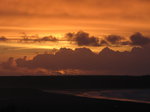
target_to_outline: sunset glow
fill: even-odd
[[[65,56],[61,54],[63,52],[64,54],[69,52],[72,53],[72,58],[66,63],[70,63],[70,66],[65,65],[64,61],[64,67],[56,66],[55,71],[61,71],[60,74],[65,71],[80,71],[79,73],[86,74],[87,72],[97,71],[93,74],[105,74],[110,73],[123,74],[121,71],[122,67],[117,73],[115,68],[111,71],[112,68],[108,65],[109,61],[116,60],[118,63],[122,60],[117,60],[122,56],[126,59],[124,56],[130,57],[129,60],[136,56],[138,57],[142,53],[147,51],[150,40],[150,0],[129,0],[131,1],[123,0],[43,0],[1,0],[0,7],[0,62],[2,65],[8,61],[10,57],[13,57],[13,60],[17,67],[23,67],[32,69],[33,64],[27,64],[31,62],[33,63],[37,61],[38,63],[42,62],[41,59],[44,60],[43,58],[47,53],[49,56],[48,60],[51,60],[52,57],[57,59],[59,56],[59,51],[61,56],[59,61],[62,61],[61,58],[66,58],[69,54]],[[102,59],[109,54],[115,59],[106,59],[105,67],[99,68],[99,64],[92,69],[87,67],[86,69],[82,66],[78,68],[79,65],[76,65],[76,62],[72,62],[71,59],[76,59],[79,55],[83,55],[87,53],[90,59],[94,59],[93,56],[95,55],[100,58],[98,62]],[[51,71],[53,67],[52,65],[48,68],[39,64],[38,68],[46,69]],[[22,60],[22,62],[17,63],[18,58],[22,58],[27,56],[26,60]],[[134,49],[139,49],[137,48],[141,49],[140,53],[135,53]],[[37,60],[33,60],[41,55],[45,55]],[[53,62],[53,65],[59,65],[55,59],[56,62]],[[96,63],[96,60],[92,62],[90,60],[89,64]],[[94,53],[92,58],[90,52]],[[101,52],[105,54],[105,56],[101,55]],[[145,73],[140,74],[150,73],[145,70]],[[131,70],[130,74],[135,72]],[[47,63],[48,66],[51,63]]]

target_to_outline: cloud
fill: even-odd
[[[109,35],[104,38],[111,44],[120,44],[121,41],[125,39],[124,38],[120,36],[116,35]]]
[[[31,76],[29,75],[34,76],[40,76],[45,75],[43,76],[50,75],[61,75],[61,72],[57,71],[51,71],[47,69],[41,68],[30,69],[27,67],[18,67],[14,58],[12,57],[10,57],[7,61],[0,64],[0,76]],[[26,60],[26,57],[22,58],[25,60]]]
[[[109,46],[109,44],[106,40],[102,39],[100,42],[100,45],[103,46]]]
[[[101,45],[109,46],[113,45],[114,46],[115,45],[116,46],[120,45],[118,46],[122,45],[121,46],[127,45],[132,46],[143,46],[149,44],[150,44],[150,38],[143,35],[143,34],[139,32],[137,33],[136,33],[130,36],[128,41],[125,37],[124,37],[117,35],[109,35],[104,38],[101,42]]]
[[[26,34],[26,33],[23,32],[22,35],[23,33],[22,40],[21,38],[19,42],[31,43],[36,42],[47,42],[45,41],[54,42],[59,41],[56,37],[49,35],[51,36],[45,36],[41,38],[40,39],[38,35],[31,35],[31,36]]]
[[[46,36],[41,38],[35,39],[32,41],[39,42],[44,42],[48,41],[53,42],[57,42],[59,40],[55,37],[51,36]]]
[[[128,38],[129,37],[125,37],[118,35],[109,35],[102,37],[104,38],[93,36],[92,36],[88,33],[83,31],[79,31],[75,33],[68,33],[64,36],[63,40],[58,38],[59,37],[51,36],[40,37],[37,35],[28,35],[25,33],[23,33],[22,39],[16,39],[20,41],[17,42],[24,43],[28,43],[45,42],[54,42],[65,41],[69,41],[71,45],[72,44],[75,44],[79,46],[83,46],[94,47],[106,46],[110,47],[114,46],[118,47],[123,46],[127,46],[127,45],[132,47],[135,46],[143,46],[149,44],[150,44],[150,37],[145,36],[141,33],[139,32],[132,35]],[[0,41],[3,42],[8,41],[15,42],[17,41],[9,38],[3,37],[0,37]]]
[[[16,64],[13,57],[10,57],[8,60],[8,61],[2,63],[1,66],[2,68],[7,69],[15,69],[16,68]]]
[[[77,45],[82,46],[100,46],[99,40],[98,37],[90,36],[89,33],[87,33],[83,31],[80,31],[76,33],[67,33],[66,36],[68,39],[68,40],[73,41],[75,41]]]
[[[124,52],[114,51],[109,48],[106,48],[102,50],[99,54],[93,53],[90,49],[86,48],[78,48],[74,50],[69,49],[65,48],[60,49],[56,54],[41,54],[36,56],[31,60],[26,60],[21,58],[17,59],[16,60],[17,66],[20,67],[24,68],[25,67],[31,69],[41,68],[46,69],[52,71],[60,71],[58,70],[65,71],[70,70],[74,71],[78,71],[78,74],[80,74],[80,71],[90,71],[94,71],[89,73],[93,74],[106,75],[145,75],[150,74],[150,59],[149,61],[150,54],[149,49],[150,51],[150,46],[146,46],[142,48],[135,48],[130,52]]]
[[[0,41],[7,41],[8,39],[6,37],[2,36],[0,37]]]
[[[130,36],[129,39],[126,38],[122,36],[116,35],[108,35],[103,38],[103,39],[98,37],[90,36],[90,34],[86,32],[82,31],[80,31],[76,33],[67,33],[65,37],[69,40],[67,41],[71,41],[72,44],[75,40],[75,43],[79,46],[96,46],[94,47],[103,46],[122,46],[126,45],[133,46],[137,45],[138,46],[142,46],[148,44],[150,44],[150,38],[145,36],[141,33],[136,33]]]
[[[145,45],[150,44],[150,38],[147,37],[138,32],[138,33],[133,34],[130,38],[132,46],[133,45],[138,45],[142,46]]]

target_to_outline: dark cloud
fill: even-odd
[[[30,38],[33,37],[28,35],[24,32],[20,34],[22,34],[21,38],[22,37],[23,38],[19,40],[21,41],[18,42],[22,42],[27,43],[32,41],[34,40]],[[38,39],[38,36],[37,37]]]
[[[100,45],[103,46],[108,46],[109,44],[106,40],[102,39],[100,42]]]
[[[56,54],[41,54],[36,56],[31,60],[27,60],[20,58],[16,60],[17,66],[21,67],[25,67],[30,69],[41,68],[47,69],[50,70],[70,70],[89,71],[95,71],[97,74],[102,75],[143,75],[150,74],[150,59],[149,61],[150,54],[149,49],[150,51],[150,46],[146,46],[142,48],[135,48],[130,52],[124,52],[114,51],[109,48],[108,47],[104,49],[98,54],[93,53],[90,49],[84,48],[78,48],[74,50],[63,48],[59,50]]]
[[[139,32],[137,33],[136,33],[130,36],[129,39],[130,40],[128,40],[121,36],[117,35],[109,35],[104,38],[105,39],[101,41],[102,45],[110,46],[113,45],[117,45],[115,46],[119,45],[123,45],[121,46],[125,45],[138,46],[143,46],[149,44],[150,44],[150,38],[143,35],[143,34]]]
[[[96,46],[94,47],[101,46],[121,46],[128,45],[133,46],[137,45],[138,46],[142,46],[150,43],[150,38],[149,38],[145,36],[141,34],[143,33],[136,33],[130,36],[129,40],[124,37],[117,35],[110,35],[106,36],[102,39],[101,39],[98,37],[90,36],[90,34],[82,31],[80,31],[76,33],[67,33],[65,37],[69,40],[67,41],[71,41],[73,44],[74,40],[76,44],[80,46]]]
[[[13,57],[10,57],[7,61],[0,64],[0,76],[24,76],[29,75],[34,76],[34,75],[36,76],[41,75],[39,76],[44,75],[44,76],[47,75],[60,75],[62,74],[58,71],[51,71],[47,69],[41,68],[30,69],[27,67],[18,67],[16,63],[16,62]],[[26,57],[24,57],[23,60],[26,60]]]
[[[16,68],[16,64],[13,57],[10,57],[8,60],[8,61],[2,63],[1,66],[2,68],[7,69],[12,69],[12,70]]]
[[[66,40],[73,41],[74,39],[74,37],[75,33],[72,33],[70,32],[68,33],[64,36],[68,39]]]
[[[138,32],[138,33],[133,34],[130,38],[132,46],[133,45],[138,45],[142,46],[145,45],[150,44],[150,38],[147,37]]]
[[[70,33],[66,34],[66,38],[67,36],[68,40],[72,41],[75,41],[77,45],[82,46],[100,46],[99,40],[98,37],[90,36],[89,33],[83,32],[84,31],[80,31],[76,33]]]
[[[120,36],[116,35],[108,35],[108,36],[104,38],[111,44],[119,44],[123,39],[124,41],[124,38]]]
[[[54,42],[59,41],[56,37],[49,35],[51,36],[46,36],[41,38],[40,39],[38,35],[34,35],[30,36],[25,33],[21,33],[23,34],[22,39],[21,38],[19,42],[29,43],[40,42],[47,42],[45,41]]]
[[[28,43],[41,42],[50,42],[67,41],[65,40],[67,39],[68,42],[69,40],[71,44],[77,44],[79,46],[90,46],[94,47],[105,46],[115,46],[117,47],[126,45],[135,46],[143,46],[149,44],[150,44],[150,37],[147,37],[145,36],[141,33],[136,33],[130,36],[128,40],[127,38],[117,35],[110,35],[103,37],[105,38],[101,38],[93,36],[92,36],[88,33],[83,31],[79,31],[75,33],[67,33],[64,40],[59,40],[57,37],[53,36],[49,35],[51,36],[40,37],[37,35],[28,35],[25,33],[21,33],[23,34],[22,39],[17,39],[14,41],[19,40],[18,42]],[[9,40],[13,41],[13,39],[7,39],[6,37],[2,36],[1,38],[0,36],[0,41],[4,42],[5,41],[9,41]]]
[[[40,42],[48,41],[55,42],[59,40],[55,37],[51,36],[46,36],[41,38],[35,39],[33,41],[37,42],[35,41]]]
[[[6,37],[2,36],[0,37],[0,41],[7,41],[8,39]]]
[[[119,44],[123,45],[131,45],[131,42],[129,41],[124,41]]]

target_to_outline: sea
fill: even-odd
[[[121,89],[117,90],[45,90],[46,92],[57,93],[72,95],[74,96],[85,97],[97,99],[105,99],[110,100],[125,101],[133,102],[142,103],[146,103],[150,104],[150,89]]]

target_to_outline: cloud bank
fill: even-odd
[[[76,33],[67,33],[66,36],[69,41],[75,41],[77,45],[82,46],[100,46],[99,40],[98,37],[90,36],[89,33],[82,31],[80,31]]]
[[[36,56],[31,60],[27,60],[22,58],[16,59],[16,63],[18,67],[26,68],[31,69],[41,68],[53,71],[66,70],[73,70],[78,70],[78,74],[80,74],[80,71],[91,71],[90,73],[102,75],[145,75],[150,74],[150,59],[149,61],[150,53],[150,45],[148,45],[141,48],[137,47],[133,48],[131,52],[124,52],[114,51],[107,47],[103,49],[100,53],[96,54],[91,51],[90,49],[86,48],[78,48],[74,50],[69,49],[65,48],[61,48],[56,54],[41,54]]]
[[[0,74],[7,75],[29,75],[27,74],[34,75],[52,75],[71,74],[86,75],[90,74],[105,75],[145,75],[150,74],[150,59],[149,61],[150,53],[150,38],[140,33],[136,33],[132,35],[128,38],[128,40],[123,37],[116,35],[109,35],[101,39],[97,37],[90,36],[90,34],[82,31],[80,31],[76,33],[69,33],[64,37],[68,39],[68,41],[73,42],[83,48],[75,48],[77,49],[73,50],[70,48],[62,48],[58,50],[55,51],[55,53],[50,53],[40,54],[36,55],[33,59],[28,60],[25,56],[24,58],[19,58],[15,59],[11,57],[7,61],[0,64]],[[113,45],[128,45],[133,47],[133,48],[130,52],[128,51],[121,52],[112,50],[111,47]],[[103,46],[101,45],[106,46],[103,50],[98,53],[95,53],[88,48],[85,48],[91,46],[98,47]],[[44,36],[43,41],[55,41],[55,38],[51,37],[50,38],[45,37]],[[51,39],[53,40],[48,40]]]
[[[22,38],[14,39],[10,39],[3,36],[0,37],[0,41],[2,42],[6,42],[20,40],[17,42],[24,43],[29,43],[46,42],[55,42],[66,41],[70,42],[70,45],[74,44],[78,46],[98,47],[103,46],[109,46],[107,47],[115,46],[119,46],[117,47],[123,46],[127,46],[125,45],[132,46],[144,46],[150,43],[150,37],[146,36],[139,32],[135,33],[128,37],[124,37],[119,35],[115,35],[113,34],[101,37],[97,36],[93,36],[88,33],[88,32],[83,31],[80,31],[76,32],[72,32],[74,33],[69,32],[65,34],[66,35],[62,37],[62,39],[58,38],[60,37],[51,36],[53,35],[41,37],[37,36],[39,35],[31,36],[33,35],[28,35],[25,33],[24,32]]]
[[[19,67],[16,63],[15,59],[12,57],[11,57],[8,59],[9,60],[0,64],[0,76],[40,76],[55,75],[61,75],[61,73],[56,71],[51,71],[47,69],[41,68],[30,69],[27,67]],[[27,57],[22,58],[25,60],[26,58]]]
[[[79,46],[91,46],[95,47],[104,46],[116,46],[120,45],[125,46],[123,45],[138,46],[142,46],[146,45],[150,43],[150,37],[147,37],[143,35],[143,34],[139,32],[135,33],[129,37],[129,39],[126,38],[128,37],[125,37],[117,35],[108,35],[103,38],[101,38],[94,36],[90,36],[90,34],[86,32],[82,31],[80,31],[76,33],[67,33],[65,37],[67,38],[67,40],[72,42],[73,41]]]

